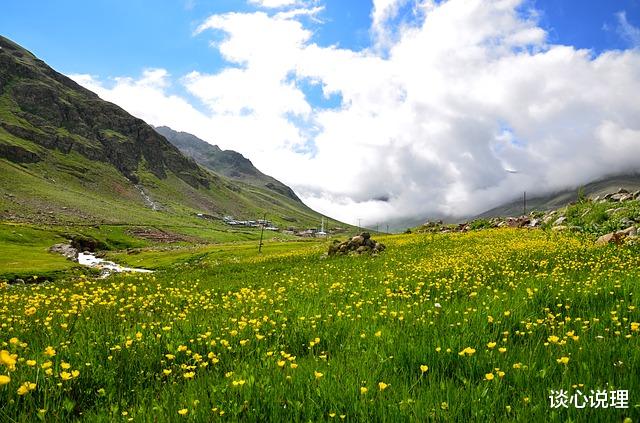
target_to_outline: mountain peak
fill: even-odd
[[[231,150],[222,150],[217,145],[213,145],[189,133],[176,131],[166,126],[161,126],[154,129],[165,137],[185,155],[192,158],[200,165],[218,174],[262,188],[266,188],[299,202],[302,202],[292,189],[274,178],[263,173],[255,167],[251,161],[238,152]]]

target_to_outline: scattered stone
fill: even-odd
[[[563,231],[568,229],[568,227],[564,225],[557,225],[559,226],[555,226],[551,229],[554,231]]]

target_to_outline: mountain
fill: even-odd
[[[253,165],[251,161],[238,152],[231,150],[222,150],[216,145],[212,145],[189,133],[176,131],[166,126],[161,126],[154,129],[180,150],[184,155],[193,159],[199,164],[205,168],[234,180],[242,181],[254,186],[266,188],[288,197],[296,201],[301,202],[292,189],[275,179],[262,173]]]
[[[600,196],[601,197],[610,192],[614,192],[620,188],[626,189],[632,192],[640,189],[640,175],[616,175],[592,182],[582,186],[545,195],[527,198],[527,211],[545,211],[556,210],[578,200],[578,190],[585,196],[592,197]],[[506,203],[480,214],[471,219],[486,218],[508,216],[518,216],[523,214],[523,197],[516,200]]]
[[[259,172],[244,157],[224,151],[218,160],[221,164],[214,174],[186,156],[153,128],[114,104],[107,102],[51,68],[28,51],[0,35],[0,221],[12,221],[57,224],[76,224],[161,225],[188,228],[191,234],[198,233],[199,228],[214,226],[225,233],[229,230],[220,219],[227,214],[239,219],[258,219],[265,214],[278,226],[317,227],[322,216],[304,205],[287,187]],[[223,175],[233,172],[239,173],[232,180]]]

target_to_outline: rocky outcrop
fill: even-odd
[[[26,149],[19,146],[13,145],[0,144],[0,158],[4,158],[12,162],[17,163],[35,163],[40,161],[41,159],[39,155]]]
[[[370,254],[375,255],[385,250],[386,249],[385,245],[372,239],[369,233],[365,232],[353,237],[349,240],[341,242],[335,239],[329,247],[328,254],[330,256],[336,255],[357,254]]]
[[[59,243],[61,244],[56,244],[49,248],[49,252],[62,255],[68,259],[76,261],[78,257],[78,250],[71,245],[67,244]]]
[[[102,100],[95,94],[54,70],[18,45],[0,36],[0,94],[8,99],[9,108],[5,111],[14,116],[10,121],[0,119],[1,128],[13,135],[48,149],[54,149],[66,154],[76,152],[92,160],[97,160],[111,164],[134,183],[139,182],[138,172],[142,166],[160,179],[167,178],[167,172],[171,172],[195,188],[209,186],[210,176],[192,160],[186,157],[175,147],[143,121],[129,114],[118,106]],[[36,160],[36,156],[13,150],[0,152],[1,158],[9,155],[17,160]]]

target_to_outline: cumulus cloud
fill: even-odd
[[[311,207],[352,224],[360,217],[365,225],[401,218],[475,214],[512,198],[525,190],[535,195],[580,185],[602,176],[635,170],[640,163],[640,105],[632,94],[640,91],[640,51],[611,51],[598,54],[568,46],[549,44],[546,32],[538,25],[535,11],[524,10],[522,0],[451,0],[447,1],[375,0],[371,11],[373,44],[387,39],[383,52],[377,48],[356,51],[313,43],[312,31],[297,15],[259,12],[213,15],[198,27],[198,37],[216,31],[225,35],[215,46],[230,65],[211,75],[195,71],[176,80],[206,107],[206,112],[197,111],[185,98],[168,94],[172,79],[163,70],[148,70],[138,79],[118,78],[109,86],[85,75],[73,77],[80,83],[154,124],[165,124],[246,154],[260,169],[291,185]],[[339,94],[340,106],[325,109],[308,100],[304,84],[318,85],[326,97]],[[418,20],[392,27],[399,8],[410,4]]]

